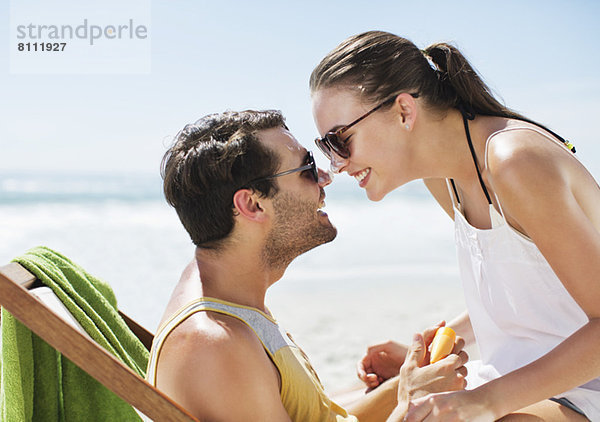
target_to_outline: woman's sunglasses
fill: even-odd
[[[342,134],[361,121],[385,105],[393,102],[396,98],[394,97],[380,104],[349,124],[341,128],[334,132],[328,132],[321,138],[316,138],[315,142],[318,147],[325,155],[328,159],[332,160],[332,152],[342,158],[346,159],[350,157],[350,152],[345,141],[341,137]]]
[[[328,159],[332,160],[332,153],[334,153],[341,158],[346,159],[350,157],[350,152],[347,143],[341,137],[342,134],[361,121],[385,105],[393,103],[397,96],[395,96],[380,104],[349,124],[341,128],[334,132],[328,132],[321,138],[316,138],[315,143]],[[414,98],[418,98],[418,94],[411,94]]]

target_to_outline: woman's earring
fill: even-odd
[[[408,124],[406,124],[405,127],[408,131],[410,129],[410,125]]]

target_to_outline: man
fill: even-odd
[[[393,420],[401,420],[411,397],[431,392],[464,388],[464,352],[452,355],[440,364],[421,367],[427,359],[424,339],[418,335],[403,367],[400,383],[395,379],[385,383],[349,408],[349,413],[328,398],[306,356],[277,324],[263,303],[267,289],[282,277],[289,263],[300,254],[335,239],[337,231],[323,210],[325,194],[323,188],[331,182],[329,175],[316,167],[311,153],[302,147],[287,129],[281,114],[275,111],[244,111],[209,115],[181,130],[163,161],[164,192],[168,202],[174,207],[196,247],[195,258],[185,270],[168,304],[163,321],[155,338],[147,378],[202,421],[355,421],[386,420],[395,408]],[[427,343],[431,341],[433,329],[425,333]]]

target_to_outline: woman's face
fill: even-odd
[[[347,144],[351,157],[343,159],[334,153],[331,160],[331,168],[338,173],[345,172],[355,178],[360,187],[365,189],[369,200],[379,201],[388,193],[409,180],[406,173],[410,160],[405,147],[406,142],[402,134],[402,116],[396,112],[397,104],[393,104],[391,108],[379,109],[343,133],[341,137]],[[313,115],[320,137],[329,132],[334,132],[359,118],[378,104],[362,104],[351,90],[328,88],[313,93],[312,100]]]

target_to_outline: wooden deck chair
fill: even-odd
[[[157,422],[170,421],[200,422],[186,411],[134,372],[64,318],[28,290],[44,285],[36,277],[19,264],[11,263],[0,268],[0,306],[4,307],[17,319],[45,341],[102,384],[149,418]],[[153,339],[152,334],[119,311],[129,327],[145,346],[149,350]]]

